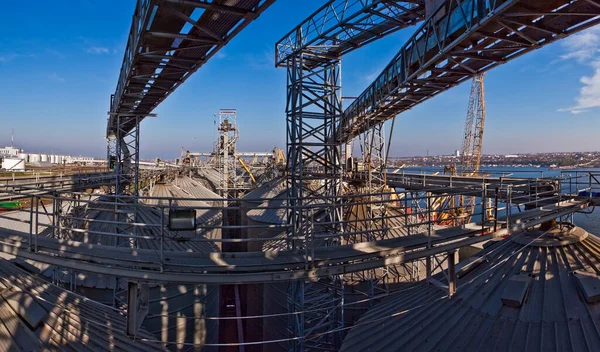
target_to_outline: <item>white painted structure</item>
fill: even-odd
[[[21,149],[9,146],[8,147],[2,148],[0,148],[0,157],[7,156],[16,157],[18,154],[23,152],[23,150]]]
[[[84,164],[84,165],[105,163],[106,159],[99,159],[91,157],[52,154],[32,153],[27,153],[19,148],[9,146],[9,147],[0,148],[0,162],[4,159],[16,159],[23,160],[25,164],[61,165],[66,164]]]
[[[25,160],[17,158],[4,158],[2,161],[2,169],[13,171],[24,171],[25,169]]]

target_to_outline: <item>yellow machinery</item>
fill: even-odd
[[[276,148],[273,151],[273,161],[274,165],[279,166],[285,166],[286,162],[286,158],[282,149]]]
[[[240,164],[248,174],[254,186],[255,184],[256,186],[256,180],[248,166],[246,164],[240,156],[237,156],[237,158]]]

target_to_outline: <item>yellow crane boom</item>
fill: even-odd
[[[253,184],[256,185],[256,180],[248,166],[246,164],[240,156],[237,156],[237,158],[240,164],[248,174]]]

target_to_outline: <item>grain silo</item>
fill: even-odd
[[[25,153],[18,153],[17,156],[17,158],[21,159],[25,161],[25,163],[29,163],[30,162],[29,158],[29,154]]]
[[[344,275],[344,326],[350,326],[356,322],[372,303],[368,301],[370,295],[382,293],[387,289],[393,290],[397,287],[423,279],[425,275],[425,265],[421,262],[411,263],[376,269],[371,271]],[[249,242],[247,251],[277,251],[286,249],[285,239],[287,220],[287,194],[285,189],[273,197],[273,185],[267,185],[248,194],[247,199],[257,198],[254,193],[268,194],[271,199],[264,202],[259,207],[249,201],[245,202],[244,206],[248,207],[246,223],[249,227],[247,231],[247,239],[273,238],[269,241]],[[252,295],[248,295],[248,307],[254,309],[247,315],[261,315],[274,316],[262,319],[262,340],[279,340],[288,338],[288,314],[289,285],[286,283],[247,285]],[[387,206],[383,224],[377,225],[383,228],[376,232],[381,239],[407,236],[409,233],[406,227],[407,215],[395,207]],[[364,215],[365,210],[350,208],[344,219],[353,220],[357,224],[361,223],[360,214]],[[265,351],[287,350],[287,342],[282,342],[265,345]],[[322,284],[310,284],[305,287],[307,291],[323,291]],[[263,300],[262,313],[254,302]],[[321,234],[325,234],[325,229],[319,229],[318,225],[314,230]],[[423,230],[417,226],[411,230],[413,234]],[[358,201],[356,207],[364,207],[366,203]],[[349,232],[362,230],[358,225]],[[341,244],[353,243],[343,239]],[[368,241],[366,237],[361,241]]]
[[[271,283],[247,285],[247,307],[250,315],[275,315],[271,317],[249,322],[252,333],[264,340],[276,340],[288,338],[288,317],[280,314],[288,313],[287,300],[287,291],[288,283]],[[271,190],[276,189],[273,184],[268,184],[248,194],[244,206],[251,208],[246,214],[246,222],[248,226],[246,238],[250,239],[269,238],[283,238],[286,234],[286,230],[283,226],[287,224],[286,216],[287,194],[285,190],[275,194]],[[257,241],[248,243],[248,251],[259,251],[285,249],[285,241]],[[264,345],[263,351],[283,351],[288,347],[286,342]],[[251,200],[266,196],[271,199],[265,201],[258,206]]]
[[[176,341],[180,343],[192,343],[199,347],[206,343],[218,343],[219,324],[217,320],[206,320],[205,317],[219,317],[219,287],[215,285],[207,285],[203,284],[195,285],[163,284],[151,286],[150,291],[150,300],[149,315],[145,320],[143,324],[148,330],[154,333],[163,341]],[[168,250],[203,252],[220,252],[220,242],[198,242],[208,239],[217,240],[221,238],[221,228],[215,228],[211,229],[199,229],[195,232],[185,232],[171,233],[169,237],[176,236],[178,241],[165,241]],[[220,197],[204,187],[186,178],[175,182],[180,186],[156,184],[150,196],[181,198],[212,198],[217,202]],[[221,212],[217,210],[205,209],[196,209],[197,224],[208,226],[220,226],[222,222]],[[173,203],[174,206],[195,207],[207,207],[212,204],[200,200],[178,200]],[[139,244],[143,248],[155,248],[156,244],[150,241]],[[144,213],[142,221],[150,221],[152,213]],[[173,350],[178,350],[181,345],[174,344],[167,346]],[[216,350],[213,348],[204,348],[203,350]]]
[[[149,312],[142,325],[149,331],[155,334],[158,340],[171,342],[167,347],[172,350],[179,350],[184,342],[193,346],[186,345],[186,350],[202,348],[205,343],[218,343],[218,320],[206,320],[205,317],[219,317],[219,290],[217,285],[206,285],[154,284],[149,287]],[[30,270],[37,272],[60,285],[104,304],[112,305],[115,297],[125,300],[124,294],[127,287],[127,281],[110,276],[75,272],[48,265],[33,263]],[[94,220],[88,224],[89,233],[72,233],[72,240],[111,246],[116,246],[115,237],[101,234],[114,232],[114,225],[102,221],[114,221],[114,210],[112,206],[100,202],[108,200],[101,198],[88,204],[85,210],[76,208],[70,209],[71,212],[84,211],[78,215]],[[174,233],[165,229],[164,251],[220,252],[220,243],[212,241],[220,239],[221,233],[219,228],[193,230]],[[173,199],[172,206],[201,207],[209,207],[208,203],[198,200],[179,200],[175,198],[194,198],[189,194],[171,184],[156,184],[151,193],[151,197],[168,197]],[[148,206],[137,209],[138,221],[148,224],[156,224],[160,216],[160,210],[154,206],[158,204],[159,200],[143,199]],[[160,228],[152,227],[138,228],[139,236],[151,236],[157,239],[138,239],[137,246],[143,249],[159,249]],[[221,226],[221,214],[219,210],[197,209],[197,225]],[[202,190],[196,189],[193,193],[218,196],[206,189]],[[27,226],[20,226],[23,232],[28,231]],[[46,231],[50,237],[53,231]],[[210,347],[202,350],[215,350]],[[195,187],[204,187],[196,183]]]
[[[350,331],[343,344],[341,351],[387,351],[392,350],[427,351],[600,351],[600,259],[599,255],[600,239],[571,224],[561,224],[547,232],[537,228],[512,235],[512,237],[491,245],[469,260],[457,265],[457,291],[449,298],[447,289],[421,281],[397,292],[369,310]]]
[[[41,161],[41,155],[39,154],[29,154],[29,162],[32,163],[36,163]]]
[[[162,345],[156,342],[156,338],[143,328],[138,330],[135,338],[125,334],[126,318],[112,308],[63,289],[25,271],[7,260],[1,259],[0,264],[0,290],[3,303],[0,308],[0,323],[3,330],[1,347],[3,351],[133,351],[141,352],[166,351]]]
[[[264,184],[247,194],[240,202],[242,216],[241,225],[249,227],[242,230],[242,238],[248,239],[273,238],[285,235],[286,229],[282,226],[286,224],[285,211],[286,198],[285,185],[285,179],[278,179]],[[265,314],[269,314],[273,312],[268,302],[273,303],[272,299],[266,298],[265,292],[269,293],[283,287],[283,295],[287,292],[287,284],[282,284],[251,284],[242,286],[245,291],[245,315],[252,316],[259,316]],[[245,330],[254,341],[270,340],[274,329],[284,328],[283,334],[276,335],[286,337],[287,316],[275,318],[244,320]],[[245,251],[252,252],[263,251],[263,247],[266,245],[265,241],[248,241],[244,247]],[[254,350],[275,350],[275,345],[264,345]],[[274,299],[277,303],[285,297],[277,294]],[[276,310],[281,313],[287,312],[287,307],[283,307],[284,311]],[[265,333],[265,329],[270,331]]]

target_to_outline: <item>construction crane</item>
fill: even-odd
[[[484,84],[484,73],[477,75],[473,78],[470,95],[464,133],[464,137],[462,149],[461,162],[461,175],[466,176],[476,174],[479,172],[481,157],[484,127],[486,111],[485,105]]]
[[[484,82],[484,72],[475,76],[472,81],[464,132],[462,149],[461,153],[460,174],[463,176],[471,176],[479,174],[486,110],[485,105]],[[454,207],[456,203],[453,196],[440,196],[434,200],[431,206],[434,216],[438,221],[443,222],[450,218],[462,215],[464,218],[458,221],[453,221],[453,225],[470,222],[476,202],[476,197],[472,196],[467,197],[459,196],[459,208]],[[446,165],[444,169],[444,174],[453,175],[457,175],[457,170],[456,165]]]
[[[470,95],[465,127],[461,159],[461,174],[464,176],[471,176],[479,174],[486,110],[485,105],[484,82],[484,73],[477,75],[473,78]],[[461,196],[459,201],[465,215],[465,223],[470,222],[475,209],[476,200],[476,196],[465,197]],[[492,215],[488,214],[488,217]]]

